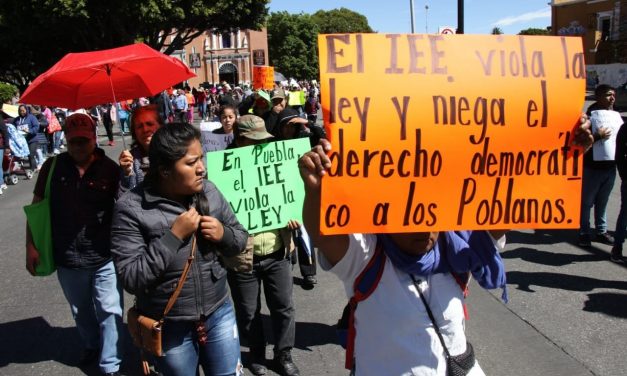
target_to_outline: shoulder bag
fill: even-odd
[[[53,114],[47,128],[47,132],[50,134],[52,134],[58,131],[61,131],[62,129],[60,123],[55,114]]]
[[[421,290],[418,282],[413,275],[410,274],[412,280],[426,309],[428,315],[433,324],[434,328],[444,350],[447,364],[446,376],[466,376],[474,366],[475,362],[475,356],[473,346],[468,342],[466,343],[467,347],[465,352],[463,354],[452,356],[448,350],[433,314]]]
[[[142,363],[144,374],[149,376],[150,372],[148,363],[144,355],[147,352],[155,356],[159,357],[163,356],[162,343],[162,329],[165,317],[173,306],[179,295],[185,282],[192,263],[195,257],[196,247],[196,236],[194,235],[192,239],[192,249],[175,290],[172,294],[167,303],[162,316],[159,321],[143,315],[137,310],[136,306],[131,307],[127,312],[127,325],[135,346],[139,347],[142,354]]]
[[[39,262],[35,268],[35,276],[47,276],[53,273],[56,269],[53,254],[53,244],[50,211],[50,190],[51,180],[56,164],[57,157],[54,157],[47,176],[44,196],[41,201],[22,207],[27,217],[27,224],[30,230],[33,242],[39,254]]]

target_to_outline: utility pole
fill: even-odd
[[[458,27],[456,33],[459,34],[464,34],[464,0],[458,0]]]
[[[412,34],[415,33],[414,16],[414,4],[413,0],[410,0],[410,7],[411,25],[411,32]]]
[[[428,4],[425,4],[425,33],[428,34],[428,10],[429,8]]]

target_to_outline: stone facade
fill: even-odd
[[[183,50],[176,51],[170,55],[180,59],[196,73],[197,77],[188,80],[188,86],[197,87],[202,83],[217,84],[225,81],[231,85],[248,84],[252,83],[252,65],[268,65],[267,31],[264,27],[261,31],[249,30],[238,30],[233,32],[221,34],[213,31],[207,31],[187,44]]]
[[[627,0],[553,0],[551,4],[552,8],[552,35],[561,35],[578,36],[582,38],[586,64],[627,63]]]

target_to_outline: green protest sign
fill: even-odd
[[[239,221],[251,233],[255,233],[285,227],[290,219],[295,219],[302,223],[302,209],[304,197],[304,187],[298,171],[297,159],[310,149],[309,138],[283,141],[207,153],[208,179],[214,183],[226,198]]]

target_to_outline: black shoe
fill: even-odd
[[[303,277],[303,281],[301,285],[302,288],[306,290],[310,290],[313,289],[315,284],[317,284],[317,280],[315,276],[316,275],[307,275]]]
[[[606,232],[604,232],[596,234],[594,241],[604,244],[611,245],[614,243],[614,239],[611,235]]]
[[[262,361],[252,359],[248,367],[249,369],[253,375],[258,376],[266,375],[267,371],[267,369],[265,365]]]
[[[267,372],[267,368],[265,364],[265,349],[263,350],[251,350],[250,354],[250,358],[249,369],[253,375],[258,376],[265,375]]]
[[[621,263],[619,264],[625,263],[625,259],[622,255],[622,248],[620,247],[614,246],[611,251],[610,260],[611,261],[615,263]]]
[[[579,236],[578,245],[581,247],[591,247],[591,236],[588,234],[580,234]]]
[[[99,357],[99,353],[97,350],[93,349],[84,349],[82,353],[78,363],[80,367],[87,366],[95,362]]]
[[[114,371],[116,372],[104,373],[104,376],[121,376],[121,373],[118,371]]]
[[[292,360],[290,350],[283,350],[275,357],[274,361],[277,367],[278,373],[283,376],[300,376],[299,370]]]

